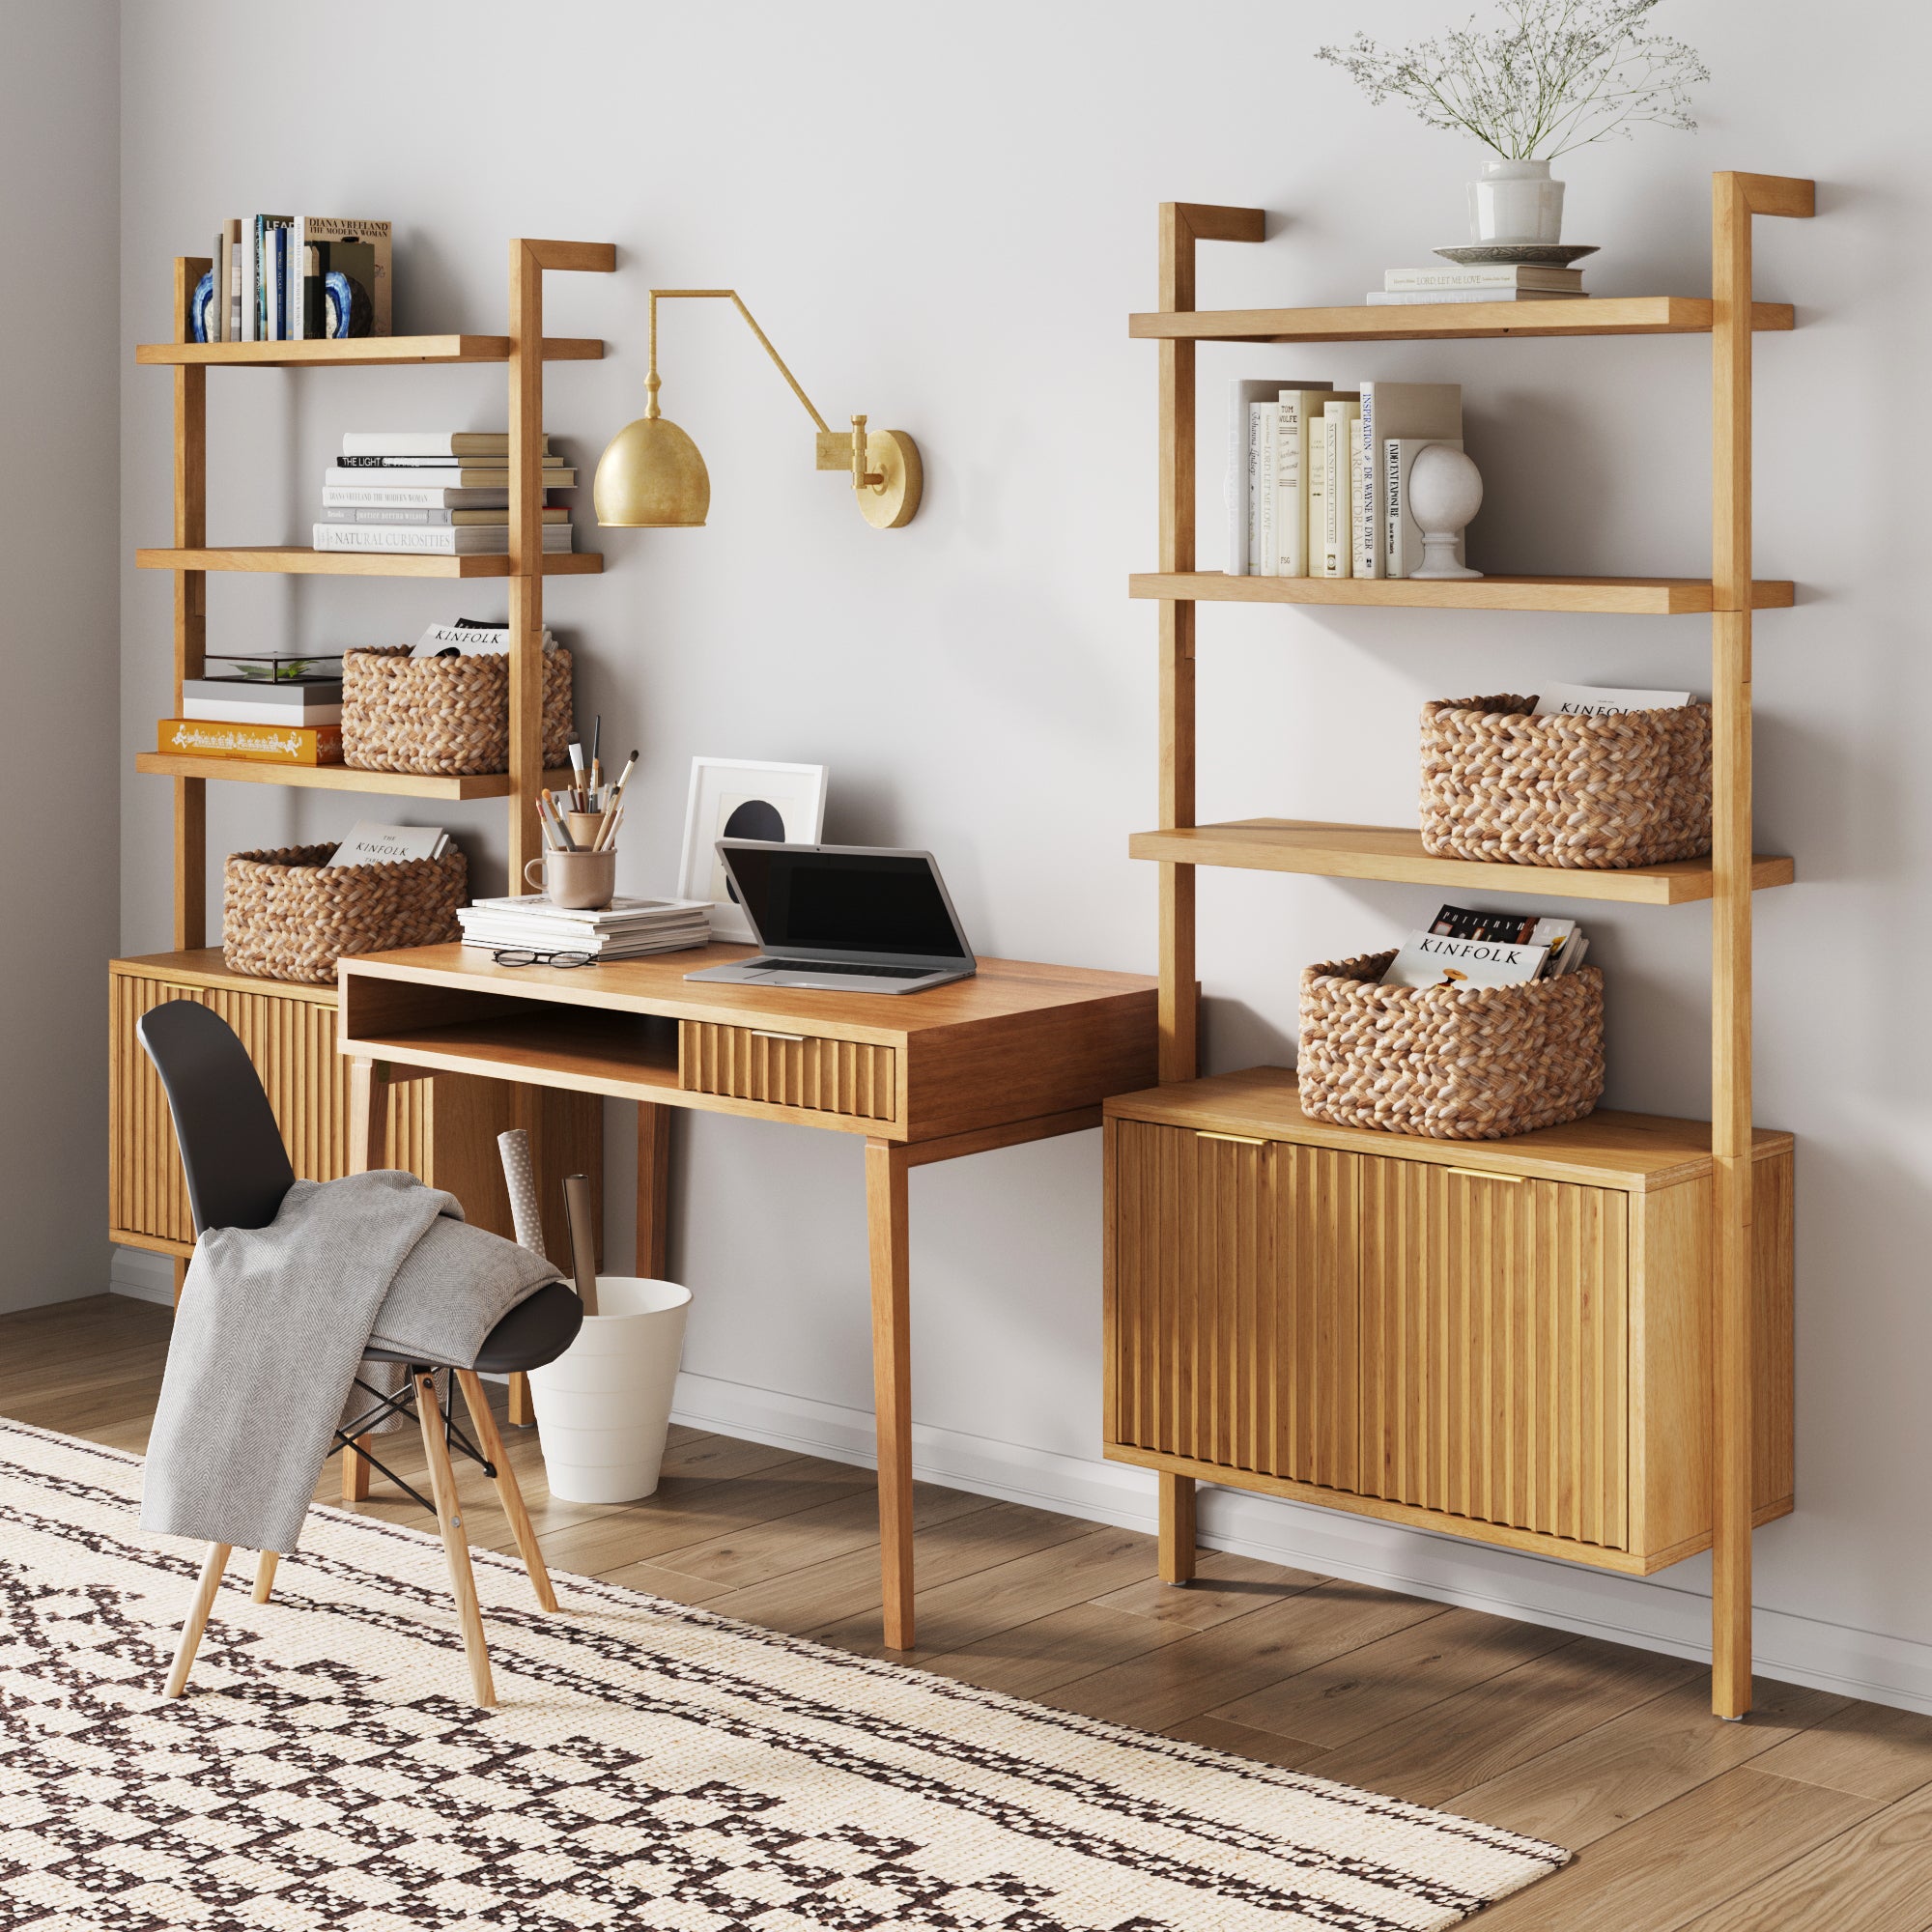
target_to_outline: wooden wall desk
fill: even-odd
[[[668,1197],[668,1106],[693,1107],[852,1133],[865,1137],[886,1643],[901,1650],[913,1645],[907,1175],[911,1167],[1099,1125],[1101,1100],[1156,1079],[1155,980],[1138,976],[985,959],[975,978],[902,997],[688,983],[686,973],[747,954],[747,947],[713,947],[579,969],[497,968],[481,953],[451,945],[343,959],[339,968],[340,1050],[351,1059],[351,1171],[386,1164],[384,1082],[447,1072],[481,1074],[639,1102],[638,1271],[663,1272]],[[345,1469],[367,1475],[359,1458],[345,1457]]]

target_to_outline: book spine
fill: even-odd
[[[1276,421],[1276,478],[1274,497],[1274,526],[1276,550],[1276,575],[1286,577],[1307,576],[1307,526],[1302,483],[1302,448],[1304,422],[1301,392],[1284,389],[1278,400]]]
[[[1251,575],[1265,576],[1277,575],[1277,542],[1274,519],[1275,477],[1277,469],[1276,426],[1278,419],[1278,405],[1259,403],[1252,405],[1256,454],[1253,489],[1255,540],[1249,559]]]
[[[1378,554],[1377,514],[1378,467],[1375,463],[1375,383],[1367,380],[1360,384],[1360,412],[1350,448],[1352,576],[1374,579],[1382,575]]]
[[[1385,514],[1385,575],[1390,579],[1406,578],[1409,566],[1403,538],[1404,478],[1400,440],[1386,438],[1383,444],[1382,457]]]
[[[290,288],[290,337],[295,340],[304,340],[307,334],[305,310],[303,265],[303,246],[305,240],[305,217],[297,216],[290,232],[289,267]]]
[[[257,340],[252,292],[255,253],[254,247],[255,232],[252,217],[243,217],[240,250],[238,304],[242,321],[241,340],[249,341]]]
[[[1229,576],[1242,576],[1248,573],[1248,547],[1250,427],[1244,411],[1239,407],[1240,388],[1237,383],[1231,385],[1228,417],[1228,456],[1224,491],[1228,519],[1228,554],[1225,568]]]
[[[341,726],[334,724],[302,727],[165,719],[158,722],[157,746],[158,752],[214,758],[241,758],[304,765],[341,763]]]
[[[1323,412],[1323,456],[1326,489],[1323,510],[1323,538],[1322,576],[1333,579],[1348,578],[1351,573],[1352,551],[1350,486],[1350,418],[1341,412]]]
[[[391,508],[421,507],[447,508],[446,497],[455,493],[440,486],[372,489],[344,485],[327,485],[323,492],[323,501],[327,508]],[[502,504],[494,506],[488,503],[470,505],[479,508],[500,507],[507,517],[507,492],[496,492],[506,498]]]
[[[459,533],[451,526],[419,528],[318,523],[313,527],[313,547],[318,550],[350,551],[365,550],[423,552],[433,554],[456,554]]]
[[[1322,533],[1325,517],[1326,484],[1324,416],[1311,415],[1304,446],[1307,454],[1306,494],[1308,575],[1322,576]]]

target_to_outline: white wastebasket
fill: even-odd
[[[598,1276],[597,1315],[584,1317],[579,1336],[558,1359],[528,1374],[550,1492],[562,1500],[589,1503],[617,1503],[650,1496],[658,1485],[691,1295],[685,1287],[652,1278]]]

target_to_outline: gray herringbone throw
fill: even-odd
[[[327,1182],[297,1180],[266,1228],[206,1230],[198,1240],[178,1310],[147,1460],[142,1511],[143,1528],[250,1548],[292,1552],[361,1356],[372,1344],[407,1351],[424,1363],[468,1366],[498,1320],[557,1272],[541,1257],[464,1221],[456,1199],[399,1171],[385,1169]]]

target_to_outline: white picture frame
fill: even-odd
[[[733,897],[715,849],[716,839],[725,837],[766,837],[779,843],[819,843],[822,838],[827,774],[824,766],[697,756],[693,757],[678,882],[679,897],[710,902],[712,938],[750,943],[755,938],[750,923]]]

